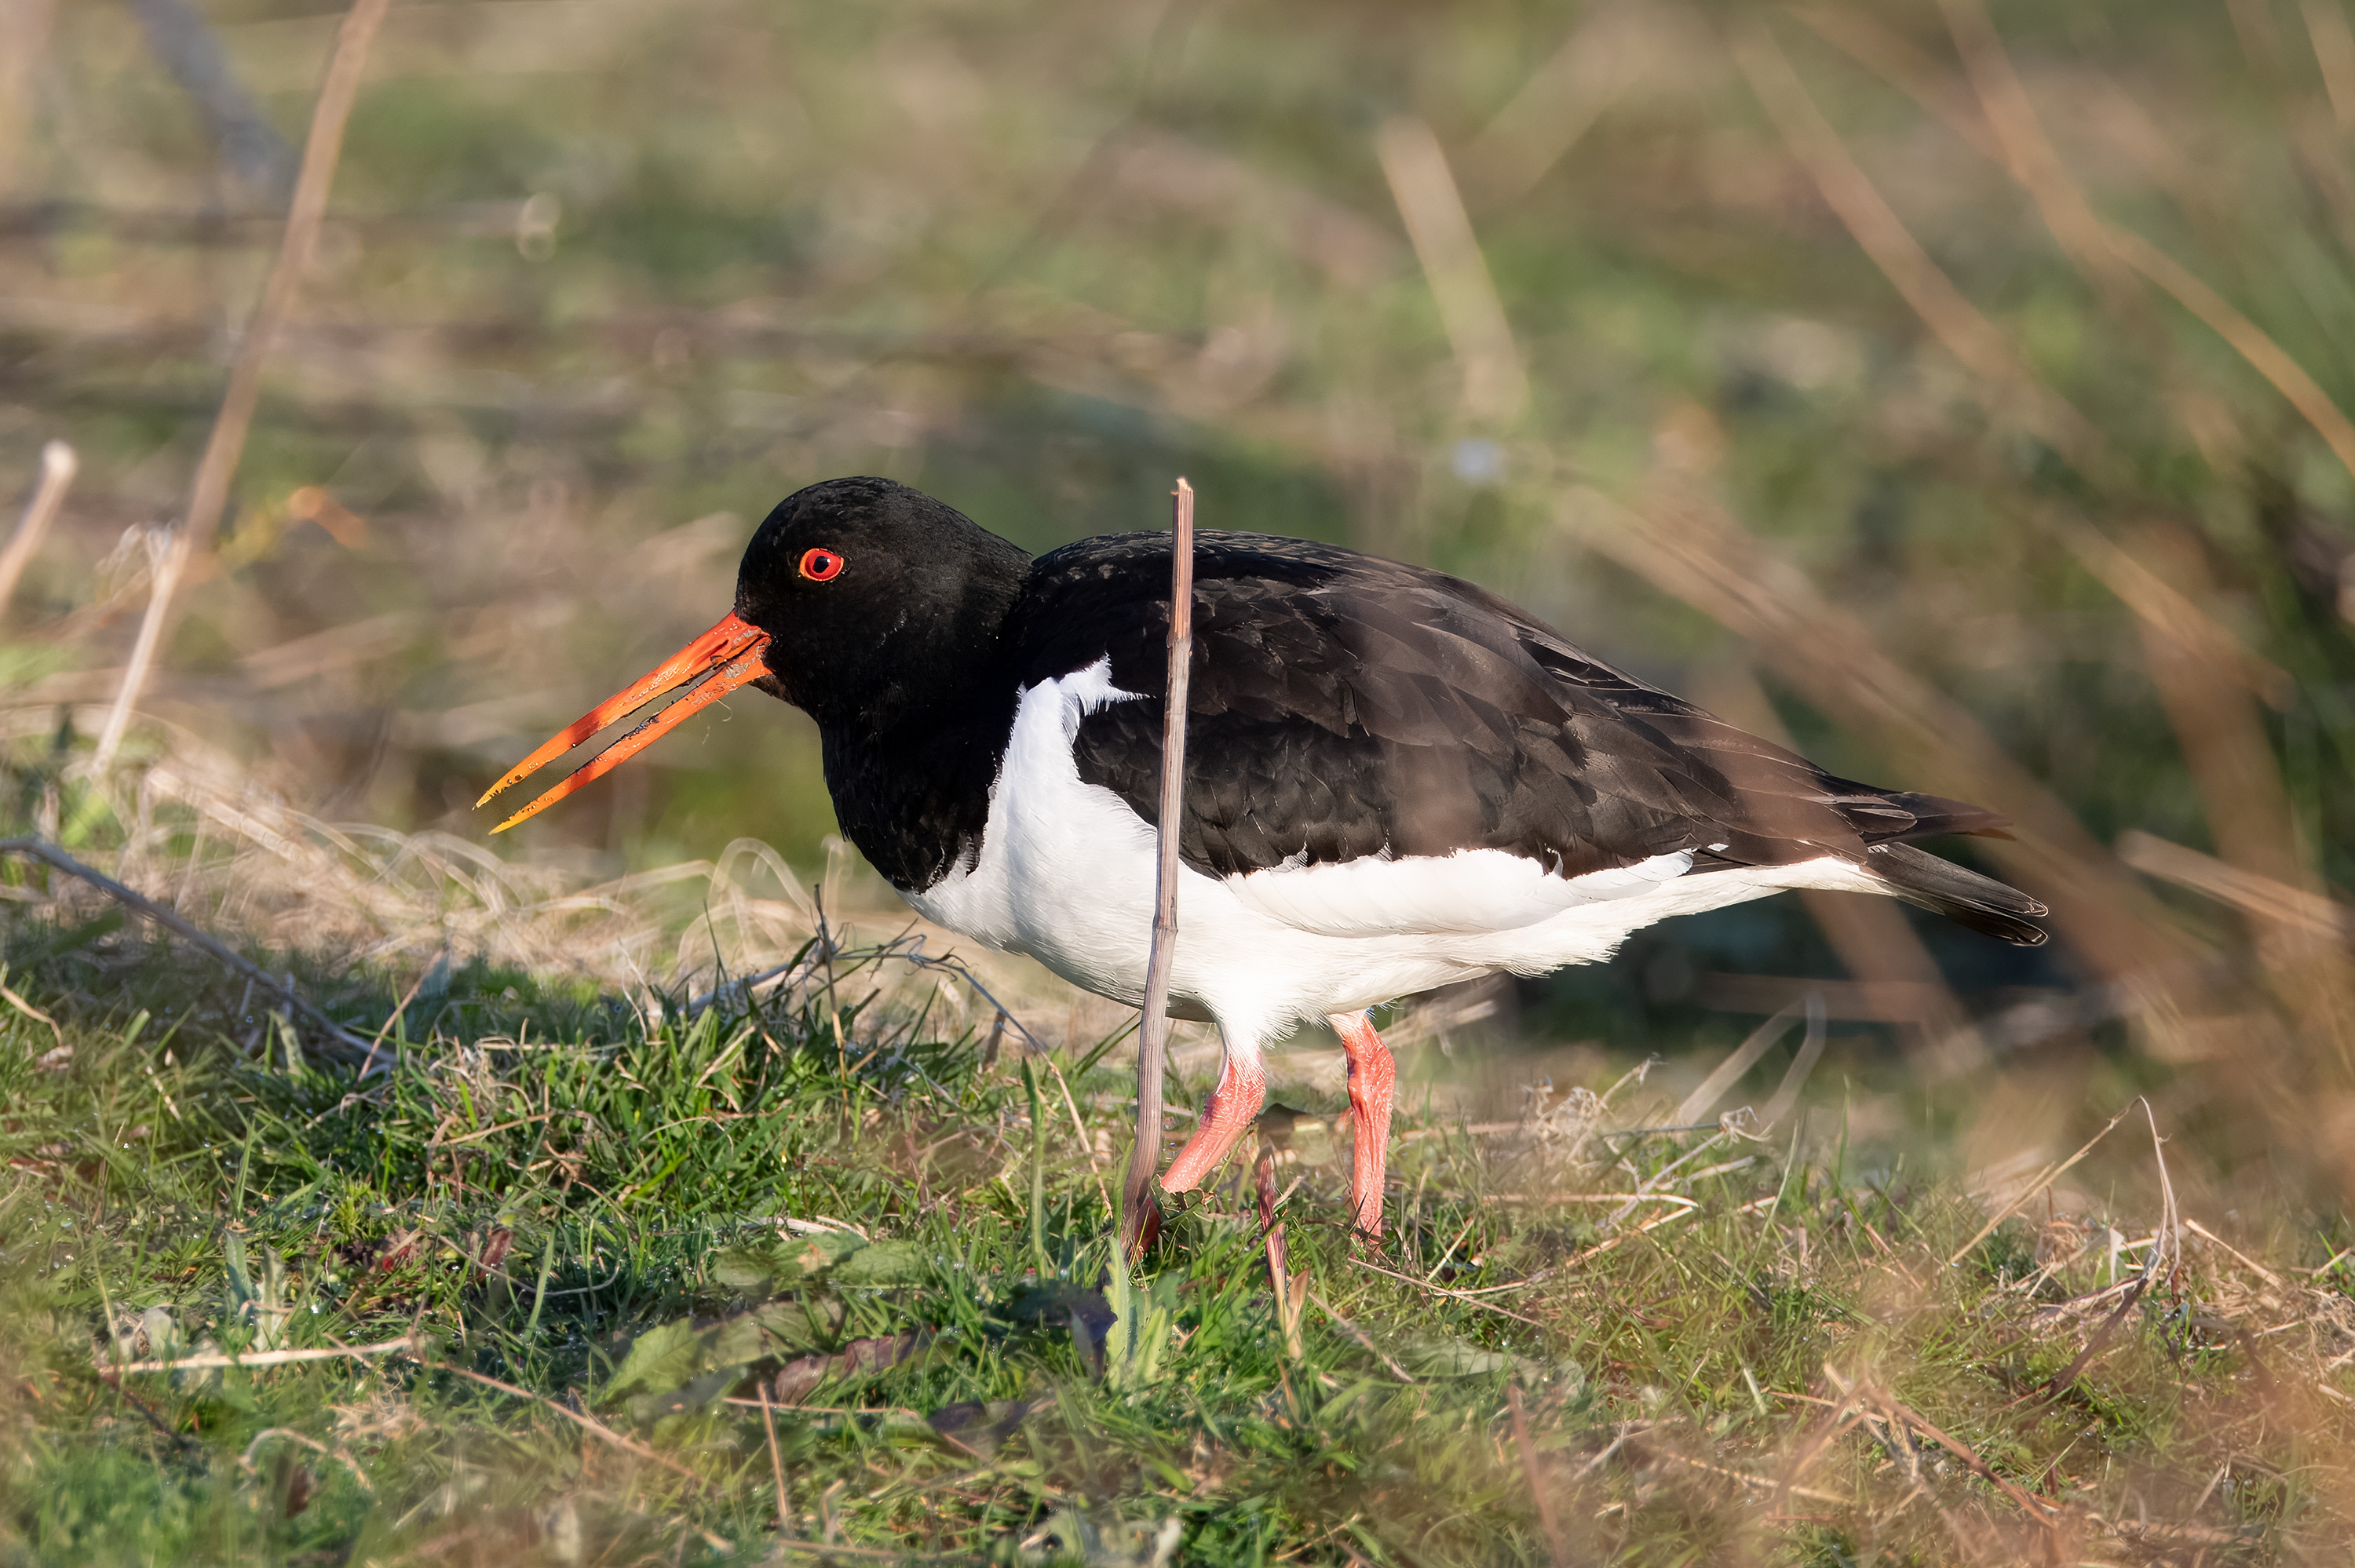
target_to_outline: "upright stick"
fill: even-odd
[[[97,742],[91,770],[101,773],[111,764],[160,646],[176,591],[190,564],[211,548],[259,400],[261,367],[279,328],[290,313],[315,249],[347,121],[361,80],[369,48],[391,0],[355,0],[342,23],[314,113],[280,250],[237,353],[224,397],[192,483],[188,507],[152,581],[148,605],[116,696]]]
[[[41,455],[41,472],[38,484],[5,550],[0,550],[0,615],[4,613],[27,563],[38,547],[60,507],[79,464],[74,450],[63,440],[52,440],[44,445]]]
[[[1176,939],[1179,835],[1191,639],[1194,492],[1181,476],[1173,493],[1173,583],[1167,641],[1169,659],[1156,839],[1158,853],[1156,908],[1139,1038],[1136,1139],[1124,1184],[1122,1227],[1124,1259],[1133,1263],[1151,1243],[1159,1227],[1159,1209],[1154,1194],[1163,1137],[1163,1075],[1168,1026],[1167,1007]]]

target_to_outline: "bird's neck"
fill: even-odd
[[[826,778],[842,831],[885,878],[902,892],[922,892],[977,855],[987,818],[989,798],[1013,725],[1015,689],[976,682],[959,702],[876,715],[856,724],[821,725]]]
[[[1028,579],[1029,558],[1010,544],[983,535],[994,548],[976,551],[964,570],[954,603],[906,614],[854,657],[837,650],[833,662],[848,676],[815,692],[788,692],[820,725],[828,788],[843,831],[894,887],[916,893],[930,887],[978,851],[996,771],[1010,732],[1018,691],[1006,644],[1007,624]]]

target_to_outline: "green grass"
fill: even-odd
[[[1342,1230],[1346,1140],[1304,1120],[1277,1174],[1294,1261],[1312,1278],[1300,1356],[1287,1353],[1241,1171],[1176,1221],[1124,1300],[1106,1274],[1112,1159],[1125,1070],[1100,1064],[1063,1104],[1060,1062],[1030,1086],[1012,1048],[986,1065],[986,1035],[858,1004],[889,959],[847,952],[750,1012],[648,1018],[622,999],[475,964],[391,1028],[402,1065],[368,1084],[318,1065],[278,1022],[254,1031],[229,988],[124,928],[20,919],[8,933],[10,1005],[1,1022],[0,1558],[22,1563],[662,1563],[868,1560],[1148,1563],[1166,1528],[1178,1562],[1479,1563],[1552,1560],[1531,1477],[1551,1507],[1561,1561],[1938,1561],[2004,1540],[2020,1549],[2204,1551],[2209,1563],[2298,1558],[2345,1533],[2328,1465],[2349,1432],[2328,1360],[2355,1340],[2355,1303],[2196,1249],[2101,1334],[2118,1298],[2079,1301],[2137,1269],[2087,1233],[2010,1221],[1954,1269],[1942,1265],[1986,1217],[1953,1183],[1868,1161],[1841,1137],[1838,1112],[1694,1154],[1695,1137],[1546,1137],[1636,1116],[1641,1086],[1624,1087],[1601,1123],[1533,1119],[1520,1137],[1476,1136],[1439,1118],[1403,1121],[1385,1253],[1355,1255]],[[251,1370],[104,1376],[104,1362],[169,1350],[361,1345],[410,1335],[412,1352]],[[1896,1400],[2053,1509],[2052,1537],[1955,1456],[1888,1416]],[[1681,1221],[1632,1232],[1578,1193],[1625,1191],[1686,1159],[1630,1226],[1691,1204]],[[342,977],[346,1014],[380,1026],[395,998]],[[2149,1234],[2148,1182],[2134,1181],[2116,1222],[2129,1242]],[[2040,1391],[2100,1334],[2099,1354],[2057,1393]],[[771,1441],[753,1394],[783,1375]]]

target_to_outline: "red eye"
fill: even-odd
[[[799,573],[807,579],[822,582],[832,579],[841,572],[845,565],[844,557],[836,552],[822,547],[807,550],[800,560]]]

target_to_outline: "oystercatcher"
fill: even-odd
[[[1263,1048],[1309,1020],[1327,1019],[1345,1045],[1354,1131],[1352,1218],[1359,1233],[1379,1236],[1394,1067],[1367,1010],[1392,999],[1501,971],[1529,975],[1606,958],[1637,928],[1799,886],[1891,894],[2011,944],[2042,943],[2030,896],[1913,847],[1934,834],[2001,832],[2001,818],[1967,803],[1846,781],[1596,660],[1505,599],[1439,572],[1297,539],[1208,530],[1199,535],[1172,1015],[1217,1022],[1225,1047],[1219,1086],[1163,1184],[1182,1192],[1208,1178],[1263,1104]],[[790,495],[762,523],[741,560],[734,610],[656,670],[557,735],[485,792],[485,801],[657,696],[701,683],[499,826],[511,826],[596,779],[710,702],[748,684],[805,709],[820,726],[826,779],[842,829],[890,883],[927,918],[992,947],[1029,954],[1076,985],[1133,1006],[1142,1001],[1151,927],[1170,577],[1170,536],[1147,532],[1085,539],[1034,559],[935,498],[888,480],[860,477],[817,483]]]

